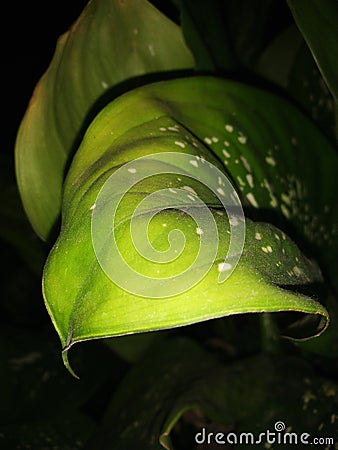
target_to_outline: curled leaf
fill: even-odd
[[[246,230],[245,242],[241,242],[244,221],[238,203],[227,209],[237,194],[233,189],[228,192],[222,176],[231,178],[241,196],[244,208],[254,217],[261,211],[275,215],[281,224],[287,219],[311,241],[333,242],[336,230],[323,221],[324,232],[318,232],[317,224],[325,205],[331,203],[330,177],[323,179],[323,189],[319,191],[312,182],[317,171],[332,171],[336,156],[327,140],[292,106],[279,98],[244,85],[207,77],[197,77],[152,84],[124,95],[108,105],[97,117],[89,128],[71,166],[65,185],[61,233],[46,263],[43,284],[45,301],[64,348],[64,360],[68,366],[67,351],[75,343],[83,340],[174,327],[223,316],[247,312],[299,311],[317,319],[306,336],[319,334],[327,324],[327,311],[318,301],[297,291],[297,287],[309,286],[322,280],[320,271],[281,230],[270,224],[245,220]],[[314,161],[313,167],[300,163],[307,161],[312,148],[317,145],[322,147],[321,158]],[[124,267],[137,275],[136,282],[123,278]],[[105,186],[122,173],[123,177],[103,196]],[[139,178],[139,160],[150,173]],[[161,162],[167,170],[159,170],[158,155],[169,159]],[[235,247],[230,259],[226,259],[234,236]],[[179,284],[187,278],[193,283],[187,288]],[[327,218],[336,213],[335,208],[325,212]],[[188,164],[182,164],[182,155],[188,155]],[[204,243],[203,257],[199,258],[199,249]],[[167,280],[177,282],[177,291]]]

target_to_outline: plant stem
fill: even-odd
[[[276,324],[272,313],[260,313],[261,337],[261,347],[263,352],[271,354],[280,353],[280,336],[278,328]]]

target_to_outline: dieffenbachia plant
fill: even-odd
[[[43,284],[46,304],[65,351],[74,343],[82,340],[166,328],[231,314],[248,312],[297,311],[322,315],[326,324],[327,312],[317,301],[287,287],[321,282],[321,273],[280,230],[258,220],[270,220],[282,226],[287,221],[291,222],[297,233],[314,246],[335,246],[337,209],[333,207],[336,155],[330,144],[305,117],[287,102],[273,95],[246,85],[208,77],[189,77],[138,88],[110,103],[99,115],[88,129],[69,169],[63,189],[63,205],[61,233],[47,261]],[[121,222],[130,220],[132,199],[141,200],[144,193],[149,195],[161,187],[187,189],[197,193],[218,219],[219,249],[213,263],[212,271],[191,290],[168,299],[154,301],[128,293],[112,282],[103,271],[96,257],[91,237],[91,218],[95,201],[104,182],[119,166],[138,157],[158,152],[180,152],[195,156],[195,173],[203,182],[204,161],[213,162],[230,177],[242,199],[245,209],[256,222],[246,221],[247,233],[243,254],[236,270],[225,283],[217,284],[217,268],[226,254],[228,230],[227,221],[215,199],[188,180],[162,175],[162,179],[150,179],[141,184],[121,208]],[[191,59],[177,28],[146,2],[134,2],[129,6],[117,2],[95,1],[90,3],[78,22],[60,41],[53,63],[38,86],[20,129],[17,144],[17,173],[25,208],[38,233],[46,238],[59,211],[58,203],[67,157],[71,152],[91,106],[104,90],[140,72],[189,66]],[[200,239],[188,216],[175,209],[175,203],[169,204],[154,219],[151,240],[160,240],[179,221],[193,252]],[[128,64],[119,64],[121,48],[112,36],[113,24],[123,16],[126,21],[124,46],[131,56]],[[163,63],[164,43],[150,42],[149,25],[165,37],[170,33],[170,43],[165,47],[166,57]],[[104,54],[93,52],[81,57],[80,49],[92,45],[96,48],[111,40],[114,44],[111,51],[106,49]],[[127,241],[128,227],[118,236],[125,252],[130,252],[134,242]],[[184,270],[188,260],[183,256],[175,262],[175,271]],[[103,20],[102,33],[93,35],[91,29]],[[56,86],[66,83],[64,95],[56,95]],[[136,266],[152,271],[141,256]],[[111,8],[112,22],[106,16],[107,8]],[[83,72],[91,64],[91,73]],[[163,229],[163,221],[168,222],[168,227]]]
[[[236,45],[213,65],[213,51],[202,45],[190,14],[191,2],[180,2],[184,32],[192,54],[185,43],[181,29],[146,1],[91,0],[74,26],[59,41],[53,61],[38,85],[19,130],[16,147],[16,163],[18,183],[25,210],[37,234],[45,240],[51,239],[60,213],[62,218],[60,232],[46,262],[43,277],[43,293],[47,309],[61,340],[64,362],[71,372],[67,354],[73,344],[82,341],[171,328],[242,313],[288,313],[293,320],[279,332],[289,337],[306,338],[330,333],[329,316],[321,289],[326,279],[329,289],[335,285],[338,211],[336,199],[336,171],[338,160],[332,137],[332,128],[324,135],[325,123],[315,115],[307,118],[308,105],[289,88],[296,78],[295,57],[289,58],[288,67],[280,78],[268,70],[272,51],[268,49],[258,61],[253,61],[261,46],[258,39],[253,53],[243,60],[236,57]],[[109,277],[109,271],[119,270],[118,261],[112,258],[111,234],[115,237],[119,251],[133,269],[152,280],[172,278],[181,273],[193,278],[195,271],[208,267],[203,276],[188,289],[180,289],[171,295],[146,295],[140,286],[122,286]],[[290,1],[290,6],[319,64],[318,81],[325,86],[317,96],[322,94],[333,124],[336,83],[332,69],[336,64],[329,52],[321,52],[322,44],[309,25],[314,18],[315,1],[309,1],[303,14],[298,0]],[[289,100],[268,90],[221,77],[217,69],[236,70],[242,63],[281,86],[303,106],[303,112]],[[225,259],[233,233],[244,225],[242,217],[224,210],[222,197],[226,197],[222,176],[227,178],[233,187],[232,197],[240,198],[245,216],[245,238],[238,249],[239,257],[235,267]],[[150,174],[127,190],[122,182],[103,199],[103,206],[111,207],[112,197],[122,195],[115,217],[100,216],[99,196],[110,179],[122,173],[125,179],[137,179],[139,160],[145,161]],[[206,251],[192,272],[188,270],[198,254],[201,243],[209,250],[213,244],[217,236],[217,248],[214,253]],[[137,248],[150,246],[159,259],[151,261],[138,253]],[[158,170],[158,158],[170,154],[166,170]],[[216,174],[214,191],[206,180],[211,166]],[[201,67],[210,71],[208,76],[192,73],[195,61]],[[161,203],[155,203],[155,193],[172,193]],[[175,249],[177,254],[168,261],[159,257]],[[231,275],[220,284],[219,275],[231,270]],[[189,155],[188,168],[181,164],[181,155]],[[170,238],[178,227],[181,232],[176,242]],[[162,435],[163,447],[171,448]],[[95,236],[99,236],[99,244],[95,249]],[[211,218],[215,228],[209,232]],[[202,222],[194,221],[195,212]],[[281,47],[285,51],[285,41],[283,37]]]

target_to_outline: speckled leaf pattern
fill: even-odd
[[[271,311],[301,311],[318,317],[311,332],[317,335],[323,328],[326,311],[319,303],[286,287],[311,284],[322,280],[318,269],[281,230],[270,224],[246,220],[247,230],[243,255],[234,273],[222,284],[216,283],[219,272],[223,270],[222,261],[229,245],[229,223],[218,202],[197,183],[171,176],[154,177],[144,180],[125,196],[120,209],[121,226],[118,237],[119,245],[126,254],[131,251],[132,244],[128,236],[131,209],[148,194],[165,187],[192,189],[209,207],[216,221],[220,240],[217,256],[211,269],[202,281],[185,293],[164,299],[141,298],[126,292],[110,281],[96,260],[91,239],[91,219],[97,196],[105,180],[125,163],[143,155],[169,151],[189,153],[194,159],[193,170],[202,177],[206,160],[218,166],[231,177],[241,196],[248,216],[260,220],[268,217],[281,224],[290,220],[298,232],[307,237],[310,242],[320,242],[324,245],[336,245],[336,231],[331,225],[338,212],[334,208],[334,173],[337,157],[330,144],[305,116],[285,101],[275,96],[242,84],[209,77],[195,77],[152,84],[125,94],[104,108],[90,126],[70,168],[65,184],[61,233],[46,263],[43,284],[45,301],[64,348],[64,357],[67,365],[67,352],[71,345],[82,340],[167,328],[237,313]],[[174,208],[156,214],[149,228],[150,240],[164,248],[168,232],[179,224],[186,237],[186,251],[175,260],[174,269],[166,267],[166,276],[186,266],[190,256],[199,245],[199,234],[190,218]],[[150,274],[154,273],[140,257],[133,262]],[[318,173],[327,175],[321,178],[321,189],[314,183]],[[316,150],[319,146],[321,150],[320,159]],[[140,227],[145,226],[140,218]]]
[[[123,90],[122,83],[133,78],[149,74],[185,69],[193,66],[193,58],[185,44],[179,27],[163,15],[146,0],[133,0],[126,2],[118,0],[91,0],[72,28],[59,39],[54,57],[48,69],[36,87],[18,134],[16,146],[16,167],[18,183],[25,210],[37,234],[44,239],[48,237],[54,224],[60,213],[62,188],[66,167],[86,127],[95,113],[99,111],[106,94],[112,99]]]
[[[99,450],[112,450],[116,448],[123,450],[132,450],[136,444],[138,449],[171,450],[175,448],[172,443],[180,428],[177,424],[182,419],[181,425],[190,426],[192,432],[186,446],[193,445],[196,433],[201,433],[203,428],[207,432],[213,432],[213,440],[216,432],[223,433],[223,442],[228,432],[232,433],[229,438],[233,439],[242,432],[251,432],[259,449],[259,434],[268,431],[275,432],[274,424],[282,421],[287,429],[300,435],[306,431],[309,435],[308,443],[315,437],[324,436],[331,437],[335,443],[338,417],[337,401],[338,397],[338,387],[336,383],[317,375],[307,363],[295,357],[285,356],[272,357],[259,355],[228,364],[224,366],[217,362],[204,350],[195,343],[184,339],[176,339],[152,350],[145,359],[131,370],[115,394],[107,410],[102,427],[86,448],[90,450],[92,444]],[[249,448],[244,444],[235,448]],[[199,444],[204,436],[199,434]]]

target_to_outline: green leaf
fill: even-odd
[[[297,342],[297,346],[304,350],[307,357],[313,362],[314,355],[319,355],[324,358],[324,365],[329,367],[329,370],[335,370],[335,366],[338,367],[336,362],[338,353],[338,303],[336,298],[330,293],[327,297],[325,302],[330,318],[330,325],[318,338],[308,341]],[[336,369],[336,374],[338,373],[338,369]]]
[[[230,41],[237,60],[243,66],[248,67],[255,61],[262,50],[270,22],[275,21],[278,13],[278,6],[275,10],[275,3],[271,0],[223,0],[223,10],[224,18],[226,22],[227,34]]]
[[[207,2],[201,0],[197,1],[189,0],[177,0],[175,1],[180,11],[182,28],[186,41],[194,56],[196,63],[196,69],[202,71],[230,70],[234,68],[236,64],[236,60],[225,23],[223,5],[221,1]]]
[[[202,0],[174,0],[180,11],[182,28],[186,41],[195,57],[196,69],[202,71],[216,72],[232,71],[241,65],[248,66],[257,56],[263,44],[263,38],[272,3],[271,0],[225,0],[215,0],[211,2],[206,2]]]
[[[289,75],[289,81],[288,90],[297,102],[328,137],[334,142],[336,137],[335,132],[335,111],[333,98],[316,64],[309,50],[304,42],[299,52],[296,60]]]
[[[338,64],[336,55],[338,51],[337,31],[338,13],[338,3],[334,0],[287,0],[295,20],[305,39],[332,94],[336,102],[338,99]]]
[[[275,432],[274,424],[281,420],[289,430],[298,434],[298,439],[302,433],[306,432],[313,436],[335,437],[337,416],[338,385],[315,374],[310,365],[295,357],[281,355],[274,357],[257,355],[223,366],[204,350],[191,341],[181,339],[170,340],[154,349],[145,359],[128,373],[115,394],[107,410],[101,429],[93,441],[97,450],[109,450],[115,448],[126,450],[135,448],[146,449],[176,448],[172,441],[177,442],[184,437],[184,430],[188,431],[180,448],[193,448],[196,434],[202,432],[203,428],[208,433],[224,432],[223,440],[229,432],[239,435],[242,432],[251,432],[258,441],[259,434],[268,431]],[[199,440],[203,439],[203,435],[199,434]],[[243,445],[237,448],[248,448]]]
[[[54,57],[48,69],[37,86],[19,130],[16,145],[16,168],[19,188],[25,210],[34,229],[41,238],[47,239],[60,212],[62,187],[66,169],[73,152],[77,146],[86,126],[105,101],[108,94],[111,99],[126,88],[121,84],[139,77],[134,83],[141,84],[143,75],[189,68],[193,65],[192,57],[183,40],[180,29],[145,0],[136,0],[125,2],[114,0],[91,0],[73,27],[59,39]]]
[[[294,25],[289,27],[277,36],[268,46],[262,54],[257,63],[256,69],[259,74],[282,87],[311,118],[334,143],[336,138],[335,125],[335,115],[333,98],[327,87],[323,78],[310,51],[297,28]]]
[[[284,226],[286,219],[291,221],[298,232],[314,244],[336,246],[334,219],[337,214],[334,174],[337,156],[329,143],[298,110],[280,98],[242,84],[206,77],[197,77],[158,83],[134,90],[111,103],[100,113],[89,128],[71,166],[65,185],[62,230],[45,266],[43,289],[47,307],[64,349],[64,358],[67,365],[67,350],[75,343],[83,340],[173,327],[237,313],[255,312],[297,311],[327,317],[325,309],[313,299],[294,291],[298,287],[322,281],[318,269],[283,232],[269,224],[246,220],[246,236],[243,254],[234,272],[224,283],[218,283],[219,274],[233,266],[222,265],[229,247],[229,233],[242,228],[241,217],[230,225],[219,198],[203,184],[211,164],[222,167],[214,154],[223,160],[228,173],[237,185],[246,209],[253,218],[272,218]],[[112,271],[124,276],[128,267],[123,266],[120,273],[119,259],[111,256],[113,250],[111,238],[115,233],[119,249],[129,265],[156,282],[156,278],[169,278],[184,272],[194,261],[199,249],[201,236],[206,244],[203,261],[193,266],[198,272],[187,272],[189,282],[210,264],[211,268],[191,289],[166,298],[152,298],[166,296],[168,284],[156,288],[161,295],[142,294],[149,284],[149,278],[140,282],[125,281],[122,289],[105,274]],[[141,214],[135,214],[136,244],[146,246],[147,240],[143,230],[148,230],[149,241],[155,248],[156,256],[168,250],[168,233],[179,225],[185,236],[185,252],[179,253],[173,264],[152,263],[136,252],[130,234],[131,219],[135,209],[149,195],[150,201]],[[147,169],[158,175],[145,178],[128,191],[123,184],[139,176],[133,165],[136,157],[173,152],[164,169],[181,170],[179,155],[188,153],[191,160],[182,177],[160,171],[157,158],[145,160]],[[98,196],[109,175],[124,173],[119,182],[99,206]],[[181,210],[175,193],[179,188],[184,193],[185,205],[192,211],[202,211],[202,226]],[[119,193],[125,194],[118,206],[112,235],[113,209],[109,217],[100,216],[100,212],[110,207]],[[167,206],[154,204],[151,194],[166,188],[174,192],[171,197],[163,197]],[[99,265],[93,246],[92,231],[99,239],[98,253],[105,270]],[[181,250],[183,244],[175,234],[171,243]],[[309,334],[318,334],[324,325],[318,324]],[[200,197],[207,207],[192,206]],[[212,253],[214,240],[218,237],[216,253]],[[210,211],[217,228],[211,229]],[[321,190],[312,180],[320,178]],[[99,217],[99,223],[93,224],[91,218]]]
[[[118,355],[126,361],[130,363],[134,363],[140,360],[152,345],[165,337],[167,333],[165,332],[154,332],[152,333],[143,333],[132,335],[122,336],[104,340],[105,344]]]

